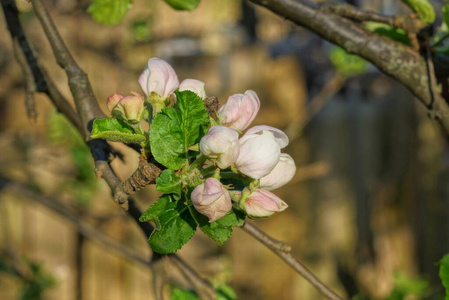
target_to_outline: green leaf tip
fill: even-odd
[[[159,198],[157,202],[151,206],[149,208],[140,218],[140,222],[150,221],[155,222],[156,228],[150,236],[148,242],[153,251],[162,254],[174,253],[187,243],[194,234],[197,226],[188,209],[185,198],[175,201],[174,202],[171,195],[164,195]]]
[[[190,91],[184,91],[182,92],[176,92],[177,102],[173,107],[165,108],[152,119],[150,133],[150,142],[152,146],[152,154],[157,161],[170,169],[175,170],[181,169],[188,159],[188,148],[198,142],[199,138],[203,135],[209,124],[209,116],[204,104],[203,100],[194,93]]]
[[[187,11],[191,11],[195,9],[199,6],[200,2],[200,0],[163,0],[174,9],[177,10]]]
[[[134,131],[132,127],[122,121],[115,118],[106,118],[104,119],[95,119],[93,123],[93,128],[91,134],[91,139],[104,139],[110,141],[116,142],[131,143],[141,143],[147,138],[143,135],[134,133]]]
[[[115,25],[121,22],[132,5],[130,0],[93,0],[87,9],[88,13],[92,16],[95,21],[104,25]]]
[[[433,23],[435,20],[435,11],[431,3],[427,0],[401,0],[402,2],[411,8],[414,12],[418,13],[419,16],[422,21],[429,24]]]

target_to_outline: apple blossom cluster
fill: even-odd
[[[291,180],[296,171],[296,166],[290,155],[281,152],[289,143],[288,137],[279,129],[265,125],[255,126],[248,129],[258,113],[260,106],[260,101],[255,91],[249,90],[242,94],[235,94],[230,96],[225,104],[216,113],[216,118],[210,118],[210,127],[207,133],[201,137],[199,144],[200,153],[203,157],[201,166],[208,166],[209,170],[212,163],[216,168],[213,173],[205,174],[201,168],[191,195],[191,201],[196,210],[209,218],[209,222],[214,222],[229,213],[233,207],[243,210],[247,216],[256,218],[269,216],[287,208],[287,204],[270,191],[279,188]],[[113,116],[126,122],[135,128],[142,120],[148,118],[150,111],[153,117],[176,100],[175,91],[191,91],[204,101],[206,97],[205,86],[204,82],[193,79],[186,79],[180,83],[174,70],[166,61],[156,58],[151,58],[138,81],[145,95],[133,92],[128,96],[113,94],[107,100],[107,106]],[[221,183],[220,176],[227,173],[235,174],[234,178],[240,176],[248,185],[241,190],[234,190],[231,185],[225,185]],[[179,175],[186,171],[178,170]]]

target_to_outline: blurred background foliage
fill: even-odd
[[[258,93],[263,105],[255,124],[270,124],[287,132],[292,142],[286,150],[297,161],[298,171],[291,183],[275,192],[289,204],[289,209],[269,219],[254,221],[257,225],[273,236],[292,245],[294,254],[325,282],[346,298],[363,299],[438,299],[446,293],[440,280],[438,262],[449,250],[449,155],[447,141],[435,122],[428,119],[425,111],[402,86],[381,74],[369,64],[266,11],[239,0],[203,0],[193,12],[172,10],[183,1],[137,0],[131,2],[123,0],[47,0],[47,4],[62,35],[78,61],[88,74],[100,104],[106,113],[105,100],[109,94],[139,91],[137,80],[149,57],[156,56],[171,62],[181,79],[194,78],[204,81],[208,95],[216,95],[223,104],[229,95],[251,89]],[[151,275],[146,268],[80,235],[70,223],[33,200],[16,195],[0,184],[0,299],[153,299]],[[104,182],[96,179],[89,151],[75,131],[42,94],[37,96],[38,119],[34,124],[26,118],[22,75],[13,55],[10,38],[1,14],[0,44],[0,176],[23,183],[32,191],[54,198],[77,212],[79,217],[118,241],[149,257],[150,253],[146,240],[137,227],[116,207]],[[228,242],[220,247],[199,233],[179,254],[217,286],[230,285],[240,299],[323,299],[312,287],[274,255],[243,232],[236,230]],[[17,0],[27,35],[58,87],[70,98],[65,75],[56,64],[40,27],[27,0]],[[112,163],[123,180],[138,166],[138,155],[119,144],[113,144],[114,149],[119,155]],[[410,9],[394,0],[351,0],[350,3],[387,14],[410,13]],[[143,210],[157,199],[157,192],[150,186],[136,196]],[[399,31],[368,23],[369,30],[408,42],[407,37]],[[432,1],[436,12],[436,25],[441,24],[442,1]],[[27,276],[18,276],[12,268],[19,264]],[[190,293],[179,286],[171,297]],[[444,36],[444,25],[439,29]]]

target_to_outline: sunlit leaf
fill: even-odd
[[[89,6],[87,10],[97,22],[106,25],[115,25],[121,22],[132,5],[130,0],[93,0]]]

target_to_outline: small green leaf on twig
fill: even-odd
[[[411,8],[414,12],[418,13],[419,16],[422,21],[429,24],[433,23],[435,20],[435,11],[431,3],[427,0],[401,0],[402,2]]]
[[[200,2],[200,0],[165,0],[166,3],[170,5],[173,9],[178,10],[182,10],[191,11],[195,9],[199,6]]]
[[[446,291],[446,295],[445,299],[448,300],[449,298],[449,254],[447,254],[441,259],[440,263],[439,276]]]
[[[93,1],[88,8],[87,11],[91,14],[95,21],[104,25],[115,25],[121,22],[132,5],[130,0],[93,0]]]
[[[383,36],[386,36],[394,40],[407,45],[411,45],[410,40],[407,34],[404,30],[390,26],[386,24],[375,22],[365,22],[365,28],[368,30],[376,33]]]
[[[191,212],[201,230],[208,236],[213,240],[222,245],[231,237],[233,230],[233,226],[242,226],[245,218],[244,214],[238,211],[231,210],[227,215],[221,218],[214,222],[210,223],[208,218],[192,208]]]
[[[208,113],[204,105],[204,101],[191,91],[184,91],[182,92],[176,92],[177,98],[177,102],[175,106],[164,109],[154,117],[151,124],[150,139],[152,153],[157,161],[172,170],[178,170],[186,163],[187,155],[190,146],[198,143],[199,137],[206,131],[209,124],[209,120]]]
[[[180,177],[176,175],[174,171],[169,169],[165,169],[156,180],[156,190],[160,191],[167,194],[173,194],[173,196],[177,199],[179,199],[181,195],[181,179]]]
[[[195,221],[190,214],[185,197],[173,202],[172,196],[165,194],[159,198],[157,202],[151,206],[149,208],[140,218],[140,222],[150,221],[154,222],[156,226],[148,241],[153,251],[163,254],[173,253],[180,249],[185,243],[187,243],[194,234],[197,226]]]
[[[367,64],[365,60],[356,55],[352,55],[348,54],[345,50],[339,47],[334,47],[331,51],[329,56],[337,71],[346,77],[350,77],[358,75],[366,72],[367,68]]]
[[[104,139],[110,141],[116,142],[131,143],[140,143],[145,141],[145,136],[141,134],[136,134],[131,126],[120,120],[115,118],[107,118],[103,119],[95,119],[93,123],[93,127],[91,135],[91,139]]]

